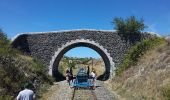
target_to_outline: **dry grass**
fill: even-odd
[[[32,57],[23,55],[19,55],[21,58],[29,61],[32,61],[34,59]]]
[[[163,44],[158,48],[150,51],[145,54],[139,61],[137,65],[130,68],[123,73],[122,76],[118,76],[114,78],[113,77],[112,85],[112,89],[127,100],[163,100],[167,99],[163,96],[162,91],[163,88],[168,86],[169,84],[170,86],[170,46],[167,46],[167,44]]]
[[[93,63],[93,68],[96,72],[97,76],[98,76],[102,75],[105,71],[105,67],[104,62],[102,59],[96,59],[98,60],[94,60]],[[92,71],[92,62],[91,61],[89,62],[90,68]]]

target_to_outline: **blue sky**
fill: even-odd
[[[70,50],[65,54],[66,56],[75,57],[80,57],[81,58],[86,57],[90,58],[89,57],[97,58],[101,58],[101,57],[97,52],[90,48],[86,47],[77,47],[75,48],[74,48]]]
[[[134,15],[140,18],[144,18],[145,23],[149,27],[144,31],[150,31],[158,33],[164,36],[170,34],[170,0],[0,0],[0,26],[3,30],[8,36],[10,38],[14,37],[17,33],[31,32],[35,32],[56,31],[60,30],[79,29],[95,29],[112,30],[114,26],[110,23],[114,17],[120,17],[125,18]]]

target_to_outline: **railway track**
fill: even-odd
[[[95,90],[89,89],[80,89],[82,88],[78,89],[74,88],[73,93],[71,100],[97,100],[97,97],[94,91]]]
[[[92,78],[91,79],[84,68],[80,68],[82,69],[79,69],[78,74],[77,72],[76,79],[74,81],[73,86],[75,87],[73,91],[73,94],[71,100],[97,100],[96,94],[93,92],[95,91],[90,88],[94,86]]]

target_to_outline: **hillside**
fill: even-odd
[[[130,100],[170,100],[170,46],[165,43],[165,42],[153,49],[148,51],[148,52],[141,57],[140,58],[135,66],[132,66],[123,72],[122,74],[115,77],[114,77],[110,83],[111,84],[110,86],[114,92],[115,90],[117,94],[120,95],[121,99]]]
[[[47,68],[41,64],[41,62],[27,55],[22,54],[21,52],[15,49],[11,48],[10,43],[10,42],[1,30],[0,32],[0,100],[13,100],[24,87],[25,84],[28,83],[32,84],[32,89],[36,92],[36,96],[38,99],[41,95],[42,90],[45,90],[51,83],[52,85],[52,78],[47,75]]]
[[[10,100],[15,98],[19,92],[21,90],[24,88],[24,84],[26,83],[30,83],[34,86],[32,88],[37,95],[37,99],[39,97],[41,93],[40,93],[42,89],[45,89],[44,86],[48,87],[47,86],[52,82],[51,78],[47,75],[46,70],[46,69],[41,63],[34,59],[28,56],[22,55],[23,54],[18,54],[14,55],[9,52],[5,53],[7,54],[2,53],[2,48],[0,48],[0,86],[0,100]],[[13,51],[12,51],[13,53],[15,52]]]

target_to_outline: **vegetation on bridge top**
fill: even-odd
[[[158,46],[163,43],[165,43],[165,40],[162,38],[154,35],[150,37],[142,37],[142,31],[147,27],[144,23],[144,20],[142,19],[138,20],[135,16],[131,16],[131,17],[125,19],[117,17],[116,16],[113,20],[114,25],[115,23],[115,28],[117,31],[119,35],[123,36],[123,38],[133,44],[133,45],[130,49],[127,54],[124,58],[123,63],[119,66],[117,67],[116,71],[116,75],[121,75],[123,71],[127,70],[129,68],[137,63],[139,58],[143,55],[148,51]]]
[[[115,23],[115,25],[114,29],[117,30],[118,34],[124,38],[131,43],[135,43],[137,41],[141,40],[141,32],[147,27],[144,23],[144,20],[142,19],[138,19],[134,16],[131,16],[129,17],[125,19],[124,19],[120,17],[115,17],[112,22],[114,25]]]

